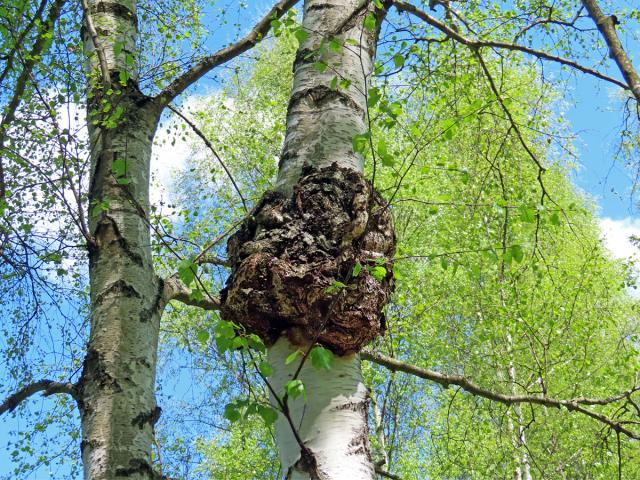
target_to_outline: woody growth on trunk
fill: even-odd
[[[269,359],[275,373],[268,379],[273,404],[282,411],[277,424],[277,440],[283,467],[289,479],[371,479],[375,475],[370,456],[367,419],[368,397],[361,375],[358,351],[385,330],[382,309],[392,293],[392,260],[396,243],[389,209],[363,175],[363,158],[354,148],[354,141],[367,132],[367,90],[372,69],[379,24],[384,14],[381,3],[352,0],[306,0],[302,25],[305,35],[295,58],[293,88],[288,109],[286,133],[275,190],[269,191],[227,245],[233,272],[221,296],[223,317],[259,335],[269,347]],[[300,361],[286,363],[285,359],[298,350],[306,353],[317,343],[337,354],[330,371],[315,370],[302,354]],[[292,398],[292,388],[304,388],[306,394]]]

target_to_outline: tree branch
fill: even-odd
[[[623,82],[599,72],[599,71],[584,66],[572,60],[554,55],[517,44],[490,40],[486,41],[474,40],[467,38],[433,17],[411,4],[400,1],[393,2],[399,12],[408,12],[441,31],[449,37],[471,48],[481,48],[485,47],[502,49],[522,52],[544,60],[555,62],[575,69],[598,78],[614,84],[626,90],[630,90],[630,86]]]
[[[616,421],[604,415],[588,409],[584,406],[607,405],[628,398],[635,392],[640,391],[640,387],[636,386],[620,394],[604,399],[595,399],[583,397],[579,397],[567,400],[560,400],[544,396],[532,395],[507,395],[484,388],[463,376],[445,374],[415,366],[381,354],[369,351],[364,351],[360,353],[362,359],[378,364],[392,371],[401,371],[437,383],[446,387],[453,385],[459,386],[471,394],[508,405],[523,403],[536,404],[559,409],[563,408],[584,414],[608,426],[615,431],[640,441],[640,434],[632,431],[625,427],[623,422]]]
[[[77,402],[77,396],[76,385],[69,383],[62,383],[49,380],[40,380],[40,381],[27,385],[5,399],[0,406],[0,415],[1,415],[7,412],[11,412],[16,408],[25,400],[34,395],[42,391],[44,396],[63,393],[71,395]]]
[[[3,200],[6,195],[6,189],[5,176],[3,162],[3,153],[4,145],[10,125],[15,119],[16,112],[22,102],[27,83],[37,62],[38,62],[43,51],[47,46],[48,37],[54,27],[55,22],[59,19],[62,8],[66,0],[58,0],[53,3],[46,19],[42,20],[37,37],[23,64],[23,68],[16,81],[15,87],[9,103],[3,110],[3,116],[0,122],[0,200]]]
[[[207,292],[203,292],[203,298],[199,299],[192,297],[193,290],[185,285],[176,275],[173,275],[164,280],[163,297],[165,303],[171,300],[176,300],[187,305],[198,307],[207,310],[219,310],[220,306],[220,302],[219,298],[212,296]]]
[[[182,119],[203,142],[218,161],[229,178],[243,205],[245,213],[248,212],[248,207],[244,197],[232,174],[216,151],[212,144],[201,130],[187,117],[177,109],[169,104],[168,108]]]
[[[611,58],[615,61],[623,76],[628,83],[628,87],[631,91],[638,102],[640,103],[640,76],[634,68],[619,39],[614,27],[619,23],[615,15],[605,16],[595,0],[582,0],[583,4],[604,38],[606,43],[609,48]]]
[[[271,21],[279,18],[300,0],[279,0],[268,12],[253,28],[249,33],[237,42],[226,47],[206,57],[174,80],[158,95],[156,96],[156,100],[162,105],[166,105],[204,75],[214,68],[221,65],[245,52],[257,44],[268,32],[271,28]]]

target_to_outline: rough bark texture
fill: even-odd
[[[92,168],[89,193],[91,241],[89,245],[89,264],[91,311],[90,337],[78,392],[83,437],[81,445],[85,479],[152,479],[151,452],[154,424],[161,413],[155,402],[156,355],[162,299],[162,283],[153,270],[147,214],[149,207],[149,177],[151,148],[159,111],[138,89],[134,63],[124,61],[124,55],[135,53],[136,21],[134,1],[90,2],[83,35],[86,51],[90,56],[88,63],[90,77],[89,106],[90,128]],[[101,108],[104,100],[112,107],[107,113]],[[118,44],[123,45],[122,52],[116,54],[113,47]],[[108,116],[121,109],[122,117]],[[107,86],[111,86],[114,93],[105,95]]]
[[[341,355],[354,352],[383,332],[385,326],[381,310],[388,300],[392,289],[392,262],[395,240],[391,216],[383,201],[373,193],[370,185],[358,172],[335,165],[318,170],[308,167],[303,172],[303,177],[289,197],[274,191],[265,196],[253,215],[229,241],[228,250],[233,272],[222,294],[222,313],[225,318],[241,324],[270,343],[285,333],[293,343],[303,344],[315,340]],[[382,277],[377,279],[372,273],[375,269]],[[347,286],[335,288],[337,281]]]

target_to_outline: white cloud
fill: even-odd
[[[632,257],[640,258],[640,249],[630,241],[630,237],[633,236],[640,238],[640,218],[627,217],[619,220],[615,220],[604,216],[600,221],[600,226],[605,244],[615,258],[628,259]]]

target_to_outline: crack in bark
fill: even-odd
[[[129,284],[124,280],[120,279],[112,283],[96,297],[95,304],[101,304],[107,296],[111,295],[109,294],[123,295],[130,298],[142,298],[139,292],[133,286]]]
[[[143,267],[144,263],[142,255],[134,251],[134,250],[129,241],[122,235],[115,219],[108,215],[103,215],[98,224],[95,231],[94,236],[99,247],[103,247],[109,245],[116,245],[138,266]]]
[[[142,310],[139,315],[140,322],[147,322],[161,309],[163,297],[164,287],[164,280],[160,278],[157,278],[158,285],[157,288],[156,295],[153,300],[150,307]]]

